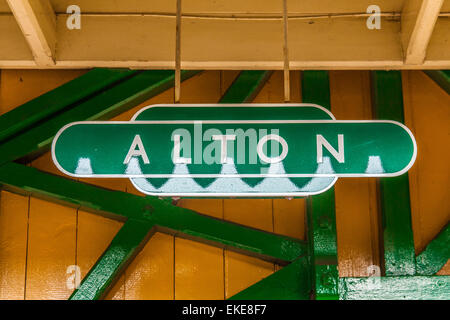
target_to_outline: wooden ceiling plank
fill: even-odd
[[[49,1],[50,0],[7,0],[9,6],[22,32],[25,37],[32,52],[35,61],[38,66],[50,66],[55,65],[56,27],[56,16]]]
[[[409,0],[403,9],[401,22],[402,24],[402,42],[404,53],[405,64],[417,65],[423,63],[425,59],[428,45],[432,35],[435,25],[440,13],[444,0]]]

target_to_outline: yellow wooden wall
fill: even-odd
[[[30,197],[20,196],[1,190],[0,201],[0,299],[67,299],[71,292],[66,285],[68,265],[79,265],[83,277],[107,246],[120,227],[121,223],[78,210]],[[108,299],[225,299],[276,271],[277,265],[192,241],[158,233],[153,236],[122,276],[108,295]],[[403,78],[406,123],[415,134],[418,144],[418,158],[410,173],[412,216],[416,249],[419,253],[450,219],[450,206],[447,187],[450,183],[450,170],[448,164],[449,151],[441,148],[450,144],[449,122],[450,118],[450,97],[420,71],[404,71]],[[339,270],[340,276],[368,276],[373,267],[380,265],[379,223],[375,179],[349,179],[339,179],[336,185],[336,204]],[[240,200],[236,199],[192,200],[179,200],[179,205],[219,218],[301,239],[305,238],[305,203],[304,199],[286,200]],[[86,71],[2,70],[0,76],[0,115],[80,75]],[[338,119],[371,119],[369,71],[332,71],[330,77],[332,111]],[[207,71],[182,83],[181,103],[216,103],[236,75],[237,71]],[[274,103],[283,101],[283,75],[276,71],[253,102]],[[139,194],[127,179],[90,179],[84,181],[104,187]],[[146,105],[158,103],[173,103],[173,88],[114,119],[129,120],[138,109]],[[54,166],[48,153],[29,164],[39,169],[62,175]],[[292,102],[301,102],[300,72],[291,72]],[[450,263],[439,273],[450,274]]]

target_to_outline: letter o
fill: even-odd
[[[278,163],[284,160],[288,153],[288,145],[284,138],[278,135],[274,134],[269,134],[260,139],[257,146],[257,152],[260,159],[267,163]],[[263,149],[264,144],[270,140],[274,140],[280,143],[282,147],[282,150],[281,155],[278,156],[273,158],[268,157],[264,154]]]

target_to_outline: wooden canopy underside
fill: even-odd
[[[179,57],[182,69],[287,69],[369,69],[450,69],[450,0],[307,0],[303,1],[289,0],[265,1],[257,0],[218,0],[213,2],[205,0],[181,0],[181,16]],[[0,0],[0,68],[66,68],[123,67],[145,69],[174,69],[176,56],[176,24],[177,0],[156,0],[150,1],[128,0],[111,1],[103,0]],[[77,4],[81,10],[81,29],[70,30],[66,25],[68,17],[67,6]],[[371,14],[366,13],[369,5],[378,5],[381,10],[381,29],[369,29],[366,23]],[[284,39],[283,1],[287,4],[287,42]]]

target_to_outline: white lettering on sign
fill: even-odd
[[[320,135],[316,135],[317,147],[317,163],[323,163],[323,148],[324,146],[339,163],[343,163],[345,162],[344,151],[344,135],[342,134],[338,134],[338,151],[335,150],[331,145],[323,136],[319,134]]]
[[[123,164],[127,164],[130,162],[131,158],[135,156],[139,157],[143,157],[142,158],[145,164],[149,164],[150,162],[143,145],[140,135],[135,135],[135,136],[128,152],[123,163]],[[138,149],[135,148],[137,147]]]
[[[288,153],[288,145],[284,138],[278,135],[274,134],[269,134],[260,139],[257,146],[257,151],[258,155],[261,159],[262,160],[267,163],[278,163],[284,160]],[[264,144],[270,140],[272,140],[276,141],[280,143],[282,147],[282,151],[280,155],[276,157],[268,157],[264,154],[263,149]]]
[[[232,141],[236,140],[236,135],[214,135],[213,134],[212,139],[216,141],[221,141],[221,147],[220,158],[221,164],[225,164],[227,159],[227,141]]]
[[[181,135],[177,134],[174,134],[172,138],[174,142],[173,157],[172,159],[174,164],[189,164],[193,163],[191,158],[181,157],[181,139],[180,141]],[[189,143],[187,148],[183,148],[185,152],[189,152],[190,154],[190,140],[189,133],[188,131],[184,129],[188,134],[189,135],[183,135],[183,144]]]
[[[263,162],[271,164],[282,162],[287,156],[289,149],[288,145],[285,139],[276,134],[270,134],[262,137],[257,144],[257,155]],[[172,139],[174,146],[172,156],[172,160],[174,164],[192,164],[192,159],[190,156],[190,138],[189,133],[187,130],[181,134],[173,134]],[[344,134],[338,134],[338,151],[321,135],[316,135],[317,151],[317,163],[323,163],[323,151],[324,147],[339,163],[345,163],[344,140]],[[219,152],[215,152],[220,160],[215,163],[227,164],[228,154],[227,142],[236,140],[236,134],[211,134],[219,131],[217,130],[209,129],[211,138],[214,143],[219,142],[218,147],[211,143],[205,149],[205,153],[213,151],[208,149],[218,149]],[[144,164],[149,164],[150,162],[139,134],[134,137],[133,141],[125,158],[123,164],[129,164],[132,157],[142,157]],[[281,146],[282,150],[280,155],[275,157],[268,157],[264,151],[264,145],[271,140],[278,142]],[[188,155],[188,157],[181,157],[181,149]],[[211,157],[207,157],[209,161],[205,161],[208,165],[211,161]],[[195,150],[195,142],[194,147]]]

